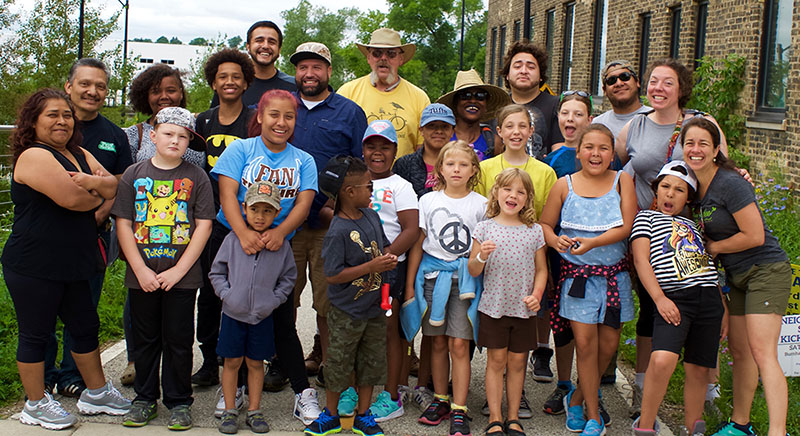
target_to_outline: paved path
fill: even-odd
[[[103,415],[80,417],[81,425],[57,433],[63,435],[90,436],[161,435],[174,434],[165,428],[169,410],[159,404],[159,416],[146,427],[135,429],[124,428],[120,424],[120,418]],[[541,405],[554,388],[554,383],[540,384],[527,377],[525,387],[528,398],[534,411],[534,418],[523,421],[527,435],[572,435],[564,428],[564,415],[551,416],[541,412]],[[262,393],[262,408],[266,413],[271,429],[270,435],[298,434],[304,428],[301,422],[292,416],[294,401],[293,391],[289,387],[278,393]],[[613,421],[607,432],[609,436],[630,435],[632,422],[627,415],[628,406],[622,392],[630,392],[622,374],[618,371],[617,386],[602,386],[604,401]],[[216,400],[216,387],[208,388],[195,387],[192,411],[195,427],[186,433],[193,435],[220,435],[216,429],[218,421],[212,416]],[[488,419],[479,413],[485,398],[484,375],[486,361],[485,354],[476,353],[472,366],[472,376],[468,405],[472,419],[471,428],[474,435],[482,435]],[[415,422],[421,412],[414,406],[409,405],[404,416],[382,424],[383,431],[391,435],[447,435],[449,428],[447,421],[436,427],[425,427]],[[303,304],[298,313],[298,331],[305,350],[311,350],[315,328],[315,319],[311,304],[311,290],[307,287],[302,299]],[[117,385],[120,376],[126,365],[123,341],[103,352],[103,361],[106,374]],[[13,415],[10,419],[0,420],[0,436],[13,435],[51,435],[55,433],[39,428],[20,424]],[[59,398],[70,413],[77,413],[74,399]],[[199,368],[201,361],[199,349],[195,348],[195,370]],[[132,388],[121,388],[122,393],[129,398],[135,397]],[[245,426],[242,418],[240,434],[252,434]],[[320,398],[324,399],[324,392],[320,389]],[[672,436],[662,430],[662,435]]]

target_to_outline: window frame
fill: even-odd
[[[649,52],[652,18],[652,14],[650,11],[640,14],[640,21],[641,25],[639,51],[639,69],[638,76],[641,83],[646,83],[647,79],[645,76],[647,67],[647,63],[649,59]],[[643,95],[646,91],[647,86],[640,86],[640,95]]]
[[[555,19],[555,8],[549,8],[545,13],[546,30],[545,41],[545,48],[548,54],[548,58],[552,58],[552,53],[554,41]]]
[[[699,66],[699,59],[705,55],[705,47],[707,32],[707,22],[708,16],[709,0],[702,0],[697,3],[697,5],[695,17],[696,23],[694,47],[694,65],[695,71]]]
[[[607,21],[607,0],[599,0],[595,2],[595,8],[593,20],[593,37],[592,60],[592,68],[590,76],[590,85],[591,93],[595,95],[602,95],[602,86],[600,78],[600,70],[604,67],[605,59],[605,51],[606,47],[603,40],[605,35],[607,35]]]
[[[499,35],[499,48],[498,52],[500,53],[500,63],[502,60],[505,55],[506,48],[505,45],[507,34],[507,26],[504,24],[500,26]],[[496,80],[496,85],[502,87],[501,82],[502,84],[501,72],[502,74],[502,68],[499,68]]]
[[[521,21],[522,20],[518,19],[513,22],[513,41],[515,42],[520,40],[521,36]]]
[[[561,81],[560,85],[563,92],[569,90],[571,85],[571,79],[573,52],[574,35],[575,25],[575,10],[576,2],[572,1],[564,4],[564,27],[561,64]]]
[[[496,56],[497,32],[497,27],[493,27],[491,30],[491,38],[490,57],[491,61],[490,64],[489,83],[495,82],[496,80],[495,76],[496,72],[496,68],[498,61]]]
[[[767,64],[769,56],[767,52],[770,45],[776,45],[777,29],[777,20],[773,21],[773,17],[777,18],[777,9],[780,5],[781,0],[764,0],[764,9],[761,45],[759,49],[759,67],[757,87],[756,106],[756,113],[764,115],[770,118],[783,119],[786,113],[785,96],[783,108],[766,106],[765,101],[767,97],[766,89],[768,85],[767,77],[769,73]],[[788,89],[788,85],[784,91],[784,95]]]
[[[680,3],[675,6],[669,8],[670,18],[670,36],[669,57],[675,59],[679,59],[680,51],[680,37],[682,14],[682,8]]]

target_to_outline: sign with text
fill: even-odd
[[[782,318],[782,325],[778,345],[778,359],[785,376],[800,376],[800,315],[787,315]]]
[[[800,314],[800,266],[792,264],[791,266],[792,270],[792,281],[787,309],[787,315],[796,315]]]

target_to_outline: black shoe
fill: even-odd
[[[599,414],[603,420],[605,426],[607,427],[611,425],[612,421],[612,419],[605,407],[601,396],[598,403],[599,407]]]
[[[316,378],[316,384],[318,387],[325,388],[326,384],[325,385],[324,370],[324,365],[320,365]]]
[[[449,436],[471,436],[471,432],[469,422],[472,418],[469,418],[464,410],[453,410],[450,415],[450,425]]]
[[[214,386],[219,384],[219,371],[218,367],[214,366],[210,368],[203,366],[196,373],[192,375],[191,379],[191,383],[200,386]]]
[[[550,361],[554,353],[552,349],[540,347],[533,351],[531,358],[533,364],[532,377],[536,382],[548,383],[553,381],[554,375],[550,368]]]
[[[563,400],[565,396],[569,393],[569,389],[563,389],[557,385],[554,391],[548,398],[544,404],[543,409],[545,413],[553,415],[559,415],[565,413],[564,407]]]
[[[269,363],[264,377],[263,388],[264,391],[273,392],[279,392],[285,388],[289,383],[288,378],[280,371],[274,359],[273,362]]]

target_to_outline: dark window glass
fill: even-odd
[[[546,11],[546,39],[545,44],[549,57],[552,57],[552,53],[554,36],[554,28],[555,12],[554,8]]]
[[[513,31],[514,41],[518,41],[520,38],[521,26],[521,22],[520,20],[516,20],[513,25],[514,25]]]
[[[765,0],[764,28],[761,52],[759,86],[759,109],[784,111],[786,104],[785,100],[788,81],[791,52],[792,0]]]
[[[679,56],[680,29],[681,25],[681,6],[677,6],[670,9],[671,21],[671,27],[670,44],[669,57],[677,59]]]
[[[647,78],[643,76],[645,75],[648,62],[648,57],[650,37],[651,17],[652,19],[651,13],[646,13],[641,15],[641,30],[639,54],[639,73],[638,75],[641,79],[642,83],[647,83]],[[644,93],[646,90],[646,86],[642,86],[639,93]]]
[[[505,54],[506,49],[505,45],[506,41],[506,26],[504,25],[500,27],[499,44],[500,61],[502,62],[502,59]],[[502,86],[502,79],[498,73],[496,80],[496,86]]]
[[[565,4],[564,32],[562,58],[561,85],[562,91],[569,90],[571,85],[572,59],[574,27],[574,16],[575,2]]]
[[[695,50],[694,57],[695,61],[694,63],[695,69],[699,66],[699,62],[697,60],[703,57],[705,53],[706,31],[709,1],[705,0],[698,3],[697,14],[695,42]]]
[[[591,91],[597,95],[602,95],[602,85],[600,82],[600,73],[606,62],[607,27],[608,7],[608,2],[604,0],[597,0],[595,4],[593,35],[593,52],[591,76]]]
[[[491,36],[490,57],[490,62],[489,83],[495,80],[495,74],[497,62],[496,50],[497,38],[497,28],[492,28]]]

